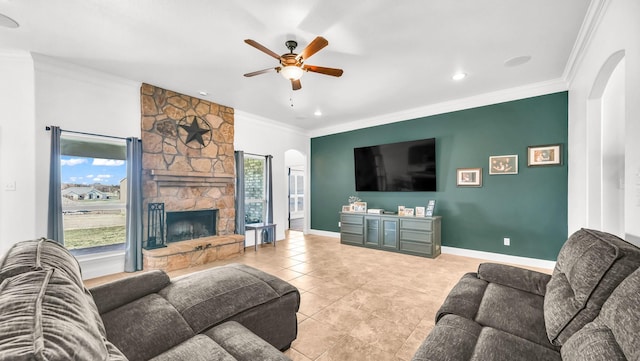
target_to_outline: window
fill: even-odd
[[[64,238],[65,248],[83,253],[122,249],[126,236],[125,220],[126,190],[126,145],[124,141],[97,141],[90,139],[62,136],[61,141],[61,186]]]
[[[265,179],[265,159],[261,157],[246,155],[244,164],[245,178],[245,224],[263,223],[266,216],[266,202]]]

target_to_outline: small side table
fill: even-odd
[[[272,230],[274,239],[272,241],[275,248],[276,246],[276,224],[268,223],[256,223],[254,224],[249,224],[245,225],[245,231],[252,230],[254,231],[254,237],[255,241],[254,246],[254,251],[257,251],[258,239],[258,232],[264,229],[268,229]]]

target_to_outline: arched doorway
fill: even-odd
[[[590,227],[601,229],[624,238],[625,234],[625,135],[626,122],[625,111],[625,51],[621,50],[611,55],[604,64],[597,76],[588,100],[589,142],[588,186],[589,222]]]

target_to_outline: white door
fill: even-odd
[[[290,169],[289,180],[289,215],[290,219],[298,219],[304,217],[304,209],[305,205],[304,198],[304,172],[299,170]]]

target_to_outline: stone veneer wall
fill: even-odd
[[[179,211],[209,209],[218,209],[217,235],[229,235],[235,233],[235,214],[234,199],[235,191],[234,126],[234,109],[218,104],[180,94],[147,84],[141,86],[142,136],[143,158],[142,163],[143,173],[144,241],[147,236],[147,204],[151,202],[165,202],[165,211]],[[204,148],[194,141],[184,144],[186,131],[177,125],[186,117],[189,125],[195,115],[201,128],[207,128],[202,119],[210,125],[211,131],[202,135],[205,144]]]

